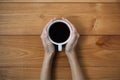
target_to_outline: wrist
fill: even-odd
[[[69,51],[66,51],[66,53],[67,57],[71,57],[75,55],[75,51],[73,50]]]
[[[53,58],[49,56],[45,56],[44,59],[43,63],[46,64],[52,64]]]
[[[54,52],[45,52],[45,58],[53,58],[55,54]]]
[[[75,51],[73,51],[65,53],[67,54],[68,60],[77,60],[77,56]]]
[[[53,56],[51,55],[45,55],[44,58],[44,60],[52,60],[53,58]]]

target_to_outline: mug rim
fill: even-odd
[[[49,39],[53,44],[58,45],[64,45],[65,44],[70,40],[71,36],[72,30],[69,23],[63,20],[56,20],[51,23],[50,24],[50,25],[49,25],[47,30],[49,36],[49,30],[51,25],[53,25],[54,23],[61,22],[65,24],[66,24],[70,31],[70,34],[67,40],[63,42],[59,43],[53,41],[50,37],[50,35],[49,38]]]

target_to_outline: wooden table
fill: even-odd
[[[119,0],[64,0],[56,0],[58,1],[52,0],[0,0],[0,80],[39,80],[40,76],[40,73],[44,56],[44,50],[40,37],[41,32],[45,25],[51,18],[55,17],[60,18],[60,17],[64,17],[70,20],[75,26],[81,36],[80,37],[77,47],[77,52],[79,59],[80,65],[85,77],[86,77],[86,80],[120,80],[120,5]],[[64,52],[64,51],[56,55],[53,65],[52,80],[72,80],[71,77],[71,73],[69,64],[66,56]]]

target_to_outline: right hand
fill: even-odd
[[[77,44],[79,38],[79,34],[71,22],[64,18],[62,18],[62,19],[70,24],[72,29],[71,38],[67,44],[66,43],[66,47],[65,50],[67,55],[74,54],[75,52],[75,48]]]

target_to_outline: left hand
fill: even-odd
[[[54,18],[50,20],[47,24],[43,30],[42,34],[41,35],[42,42],[45,50],[45,56],[48,56],[46,57],[50,56],[49,57],[54,56],[55,52],[55,47],[54,46],[50,41],[48,37],[47,29],[49,24],[56,19]]]

